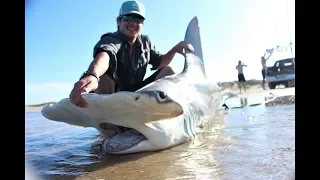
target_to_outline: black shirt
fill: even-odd
[[[153,66],[151,70],[157,69],[160,63],[161,54],[156,50],[155,46],[151,41],[147,35],[139,35],[136,42],[133,45],[130,53],[130,44],[123,39],[119,31],[112,33],[107,33],[101,36],[100,41],[95,45],[94,50],[93,56],[95,57],[99,52],[107,52],[110,58],[109,67],[106,73],[111,78],[115,81],[117,87],[123,90],[127,89],[131,89],[131,87],[136,85],[142,83],[144,77],[146,72],[147,65],[150,64]]]

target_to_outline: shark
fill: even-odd
[[[227,98],[235,96],[231,93],[224,93],[218,85],[207,77],[205,70],[201,41],[199,24],[197,16],[194,16],[188,24],[184,39],[193,46],[194,50],[192,51],[185,50],[184,55],[185,59],[184,68],[180,73],[164,77],[149,84],[134,92],[122,91],[111,94],[100,94],[88,93],[82,94],[83,99],[87,102],[88,106],[84,108],[77,107],[66,98],[51,106],[44,107],[41,112],[44,117],[50,120],[67,123],[73,125],[84,127],[92,127],[103,133],[106,130],[100,127],[103,123],[116,127],[122,127],[110,134],[104,139],[103,146],[104,152],[114,154],[127,154],[148,151],[154,151],[166,149],[186,142],[195,137],[199,132],[199,127],[211,120]]]

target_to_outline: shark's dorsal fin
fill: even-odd
[[[187,50],[185,50],[185,63],[184,67],[183,72],[187,72],[190,67],[194,66],[198,68],[205,74],[202,49],[201,42],[200,34],[197,17],[194,17],[190,22],[188,25],[187,30],[185,36],[185,40],[193,46],[194,50],[195,51],[191,52]]]

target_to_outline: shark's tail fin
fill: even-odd
[[[187,71],[190,65],[194,66],[198,66],[202,71],[205,75],[205,72],[203,60],[203,55],[201,42],[199,26],[198,25],[198,18],[196,17],[194,17],[190,22],[187,28],[187,30],[185,36],[185,40],[193,46],[194,50],[193,52],[186,50],[185,62],[184,71]]]
[[[225,103],[226,100],[234,97],[238,97],[238,95],[233,92],[229,90],[225,90],[221,92],[222,100],[221,99],[220,107],[223,106],[226,108],[224,109],[229,109],[229,108]]]
[[[234,97],[235,97],[239,96],[230,90],[225,90],[221,92],[222,100],[223,104],[225,100],[226,101],[228,99]]]

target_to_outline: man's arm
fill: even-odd
[[[267,60],[271,57],[273,51],[270,51],[268,57],[264,59]],[[267,50],[266,50],[265,54],[266,54]],[[263,56],[265,57],[265,55]]]
[[[114,40],[109,38],[101,38],[100,40],[94,48],[93,56],[94,58],[89,67],[87,73],[93,75],[91,76],[82,76],[80,80],[74,84],[74,86],[69,96],[70,100],[70,102],[76,105],[76,106],[84,108],[87,107],[87,102],[82,98],[81,93],[86,92],[88,93],[92,91],[97,89],[99,85],[98,80],[99,82],[99,77],[105,73],[109,69],[114,70],[115,68],[113,67],[116,62],[116,58],[115,57],[118,50],[118,45],[114,43],[113,44]],[[97,76],[95,77],[92,76]]]
[[[94,50],[93,55],[94,59],[91,63],[88,69],[88,73],[94,74],[98,77],[102,76],[104,74],[108,71],[110,71],[111,75],[113,74],[115,70],[116,60],[116,55],[119,49],[120,49],[120,44],[122,44],[114,39],[114,38],[107,36],[105,37],[104,37],[98,42],[94,48]]]
[[[167,53],[163,55],[158,51],[157,51],[155,46],[152,42],[149,37],[147,37],[149,42],[150,48],[150,62],[149,62],[152,66],[151,70],[156,70],[168,65],[172,60],[176,53],[175,47],[174,47]]]
[[[272,53],[269,53],[269,56],[264,60],[267,60],[271,57]]]
[[[93,61],[91,63],[88,69],[88,73],[90,73],[96,75],[98,77],[102,76],[108,69],[109,67],[109,62],[110,58],[108,54],[109,53],[103,52],[99,52],[95,57]]]
[[[175,47],[173,48],[167,53],[166,54],[161,56],[160,61],[160,65],[158,66],[158,70],[159,69],[166,66],[170,64],[170,63],[174,57],[176,53]]]
[[[150,64],[154,67],[150,69],[153,70],[159,69],[166,66],[170,64],[176,53],[179,53],[183,55],[183,49],[187,49],[190,51],[194,51],[194,50],[191,44],[186,43],[188,42],[182,41],[180,42],[176,45],[167,53],[163,55],[162,55],[157,51],[156,51],[155,47],[151,42],[149,39],[150,43]]]
[[[194,49],[192,45],[185,41],[182,41],[180,42],[175,46],[166,54],[162,56],[161,55],[161,60],[159,68],[161,68],[168,65],[172,60],[174,57],[176,53],[182,54],[184,57],[184,54],[183,49],[191,51],[194,51]]]

